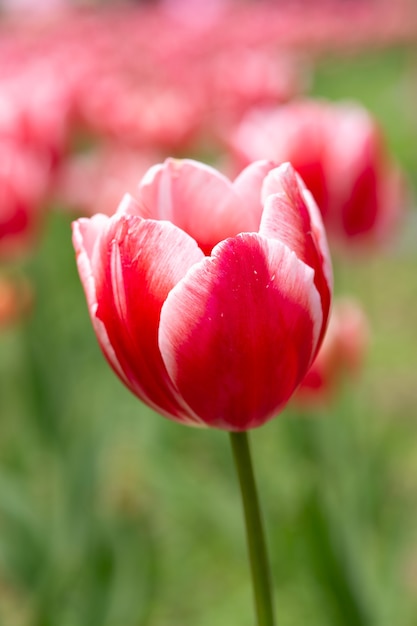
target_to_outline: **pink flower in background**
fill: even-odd
[[[247,114],[230,139],[231,149],[241,167],[253,159],[268,158],[277,161],[290,161],[313,194],[322,214],[329,236],[338,241],[379,243],[391,234],[400,214],[403,201],[403,183],[398,170],[390,160],[377,124],[363,107],[355,104],[333,104],[322,101],[307,100],[287,104],[273,110],[257,110]]]
[[[330,318],[328,329],[318,355],[294,396],[294,400],[300,404],[308,406],[326,403],[331,400],[341,381],[346,376],[354,376],[358,374],[362,367],[369,344],[369,324],[363,309],[357,301],[351,298],[344,298],[336,301]]]
[[[15,14],[21,18],[48,16],[52,13],[55,14],[59,14],[69,9],[70,4],[69,0],[1,0],[0,5],[1,9],[7,13]]]
[[[49,187],[49,171],[48,164],[40,158],[38,154],[22,148],[20,144],[4,140],[0,142],[0,260],[10,260],[26,252],[32,245],[38,234],[44,213]]]
[[[139,78],[136,84],[111,74],[101,79],[97,78],[93,81],[94,89],[87,90],[82,99],[81,108],[81,115],[88,129],[97,134],[125,144],[129,147],[172,150],[184,149],[191,142],[200,126],[203,114],[201,98],[196,89],[184,91],[175,86],[143,84]]]
[[[48,145],[54,163],[58,161],[69,132],[77,131],[125,143],[130,147],[160,149],[167,153],[197,152],[202,138],[218,144],[217,134],[224,127],[236,122],[249,107],[286,101],[303,87],[298,56],[277,48],[275,39],[264,39],[259,31],[254,39],[251,24],[246,18],[244,29],[240,28],[243,15],[233,1],[199,2],[197,14],[195,3],[189,0],[170,0],[157,6],[110,6],[98,11],[70,11],[48,22],[28,21],[25,29],[13,21],[13,29],[4,28],[0,40],[0,58],[6,58],[8,62],[0,66],[0,135],[6,125],[30,143],[39,142]],[[1,102],[6,94],[7,103]]]
[[[205,87],[207,94],[207,102],[210,106],[209,113],[210,131],[227,133],[242,117],[246,112],[257,106],[275,106],[289,100],[302,92],[305,87],[305,66],[296,55],[276,50],[274,46],[260,48],[243,44],[231,46],[221,46],[208,55],[201,69],[201,82]]]
[[[58,76],[49,70],[47,64],[39,62],[33,65],[19,75],[3,79],[0,83],[0,140],[4,138],[19,142],[28,149],[39,152],[42,161],[48,160],[51,174],[61,160],[66,150],[69,136],[69,103],[66,97],[66,91]]]
[[[97,212],[97,207],[100,207],[100,212],[109,215],[113,214],[126,192],[135,194],[138,182],[138,176],[143,175],[155,160],[155,155],[149,152],[134,151],[122,145],[114,144],[107,144],[85,153],[76,154],[66,160],[61,167],[54,190],[56,201],[79,216],[90,216]]]
[[[73,237],[79,271],[86,295],[92,322],[102,349],[112,367],[129,389],[148,405],[169,418],[188,424],[205,425],[231,430],[243,430],[259,426],[279,412],[287,402],[312,363],[324,333],[331,299],[331,268],[325,235],[319,213],[309,193],[288,163],[276,169],[268,162],[252,163],[233,183],[212,168],[192,160],[168,160],[150,169],[141,181],[135,199],[127,195],[114,216],[97,215],[74,222]]]
[[[231,4],[230,0],[211,0],[208,2],[205,0],[160,0],[159,7],[166,16],[191,28],[204,30],[213,26],[218,26],[221,19]]]

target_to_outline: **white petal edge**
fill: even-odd
[[[100,238],[100,233],[109,220],[108,216],[98,214],[90,218],[82,218],[73,223],[73,234],[72,238],[74,247],[76,252],[76,261],[81,281],[86,297],[89,312],[92,323],[100,345],[104,353],[117,373],[126,385],[130,385],[121,367],[110,342],[104,324],[97,318],[96,314],[98,306],[92,260]],[[94,242],[90,236],[92,230],[96,230],[95,234],[96,238]],[[81,231],[83,226],[86,230],[86,240]]]

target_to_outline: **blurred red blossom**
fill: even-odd
[[[47,161],[42,161],[38,153],[22,148],[21,144],[12,141],[2,140],[0,144],[0,260],[11,260],[27,252],[32,246],[37,237],[44,215],[49,189],[49,169]]]
[[[70,9],[70,0],[1,0],[1,7],[3,12],[14,15],[17,17],[23,17],[27,18],[28,16],[47,17],[51,15],[51,14],[60,15]]]
[[[79,110],[83,122],[91,133],[113,139],[128,146],[144,149],[164,149],[168,151],[184,149],[191,144],[200,128],[204,113],[201,96],[196,89],[183,91],[176,86],[169,86],[134,83],[116,75],[110,75],[94,81],[94,89],[86,91],[80,103]]]
[[[48,160],[48,164],[52,173],[60,162],[67,147],[69,139],[69,105],[65,91],[45,63],[33,63],[29,68],[14,75],[0,78],[0,140],[4,138],[19,142],[25,147],[34,152],[38,152],[43,160]]]
[[[231,1],[230,6],[213,13],[213,21],[201,30],[185,20],[175,20],[167,6],[134,8],[126,6],[93,12],[75,12],[30,31],[28,26],[20,31],[14,23],[10,35],[3,33],[0,39],[0,56],[10,59],[6,67],[0,68],[0,81],[6,89],[9,107],[15,112],[20,133],[28,135],[31,141],[42,136],[57,150],[57,139],[69,130],[112,139],[136,148],[162,149],[167,153],[180,153],[196,147],[201,136],[206,138],[218,125],[236,121],[247,108],[256,104],[278,103],[299,93],[305,80],[298,61],[289,51],[283,51],[273,40],[250,42],[250,30],[237,35],[235,30],[228,32],[226,24],[235,18],[237,7]],[[26,97],[29,90],[33,98]]]
[[[98,211],[107,215],[112,215],[125,194],[129,193],[135,195],[139,179],[155,161],[157,156],[148,151],[143,152],[128,148],[121,144],[104,144],[92,150],[74,155],[66,160],[61,169],[55,185],[54,194],[57,202],[80,216],[91,216]]]
[[[134,198],[127,195],[112,218],[99,213],[89,219],[81,218],[73,224],[73,237],[80,277],[83,284],[93,325],[103,352],[114,370],[130,390],[151,407],[167,417],[183,423],[212,426],[228,430],[243,430],[260,426],[283,408],[308,369],[320,345],[327,323],[332,287],[331,265],[324,231],[319,212],[310,194],[289,164],[276,168],[268,161],[253,162],[233,183],[214,169],[197,161],[168,159],[163,163],[152,167],[142,179]]]
[[[313,364],[298,389],[294,397],[294,402],[306,407],[327,404],[332,400],[344,378],[357,376],[361,370],[369,346],[370,334],[369,324],[365,313],[359,302],[352,298],[345,297],[335,300],[328,327],[323,343]]]
[[[253,159],[268,158],[279,162],[287,160],[291,162],[313,194],[322,214],[329,236],[338,243],[359,244],[379,244],[392,235],[393,230],[401,214],[404,202],[404,181],[397,167],[391,160],[378,125],[366,109],[355,103],[334,103],[318,100],[304,100],[294,102],[272,109],[258,109],[248,113],[233,133],[229,141],[234,158],[241,167]]]
[[[253,106],[272,106],[289,100],[305,90],[309,76],[310,59],[321,51],[384,44],[414,38],[417,31],[416,9],[410,0],[341,3],[327,0],[316,3],[248,3],[225,0],[199,4],[198,11],[190,0],[166,0],[162,3],[134,5],[122,4],[78,10],[56,0],[45,0],[41,5],[66,6],[65,12],[56,11],[47,17],[41,10],[36,21],[30,11],[15,18],[5,16],[0,26],[0,58],[8,60],[0,66],[0,136],[6,126],[25,141],[46,148],[54,165],[69,145],[77,144],[80,135],[100,135],[141,149],[146,147],[180,155],[192,148],[193,154],[209,140],[219,148],[219,134],[235,123]]]

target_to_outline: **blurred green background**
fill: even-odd
[[[37,303],[29,320],[0,334],[0,623],[9,626],[171,626],[253,625],[253,611],[240,499],[226,432],[195,430],[169,422],[148,410],[122,386],[102,357],[91,326],[74,259],[68,215],[52,212],[37,252],[24,268],[35,285]],[[271,556],[278,623],[287,626],[414,626],[417,622],[417,232],[416,214],[411,209],[395,242],[386,251],[370,258],[340,261],[336,271],[336,293],[357,296],[369,317],[373,334],[370,350],[361,380],[345,384],[332,408],[310,415],[299,415],[294,407],[252,434],[253,453]],[[317,63],[311,92],[318,97],[358,99],[376,115],[387,135],[389,145],[417,189],[417,51],[409,46],[392,50],[357,54],[348,57],[328,56]]]

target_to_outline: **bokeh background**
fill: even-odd
[[[9,626],[196,626],[254,624],[240,500],[226,432],[197,430],[175,424],[149,411],[121,385],[104,360],[93,333],[75,263],[70,224],[76,216],[114,210],[124,191],[132,191],[148,166],[169,156],[197,158],[231,172],[227,134],[254,105],[278,106],[299,96],[362,103],[379,122],[388,150],[401,167],[408,186],[395,230],[381,249],[334,251],[336,295],[356,298],[368,318],[369,343],[355,376],[343,376],[329,398],[291,403],[284,413],[252,434],[253,451],[272,564],[278,622],[284,626],[414,626],[417,622],[417,269],[417,13],[413,1],[323,0],[316,2],[173,2],[78,4],[8,0],[0,3],[0,254],[0,623]],[[17,175],[10,154],[18,147],[27,150]],[[7,221],[12,198],[19,198],[19,219]]]

